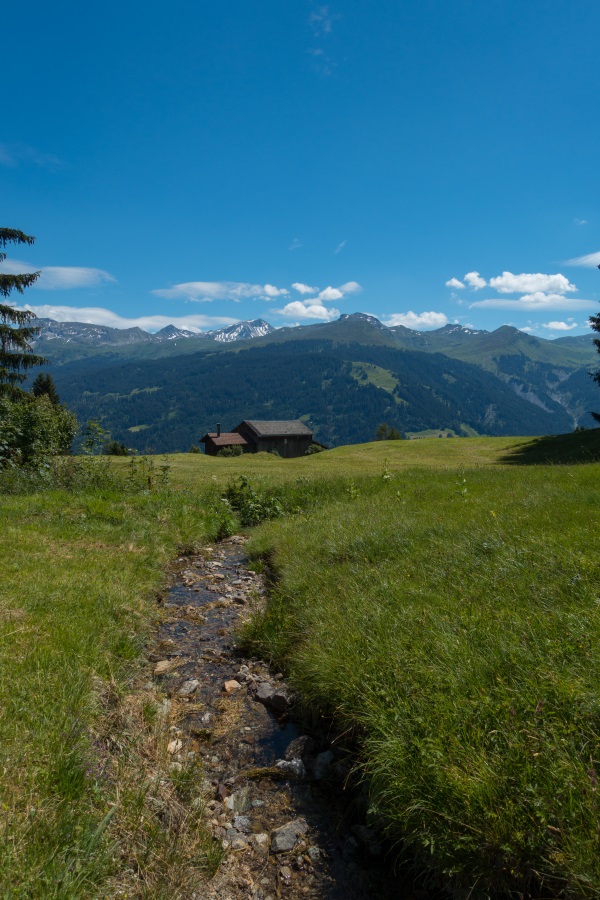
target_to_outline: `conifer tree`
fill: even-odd
[[[34,397],[47,396],[52,404],[57,407],[61,405],[60,397],[53,379],[49,373],[40,372],[36,377],[32,385],[31,393]]]
[[[32,312],[16,310],[13,306],[0,302],[0,395],[18,397],[24,392],[17,386],[26,379],[26,370],[34,366],[44,364],[47,360],[33,353],[29,342],[41,330],[29,323],[36,317]],[[39,276],[40,272],[21,274],[0,273],[0,300],[8,298],[14,290],[22,295],[25,289],[33,284]],[[3,249],[9,244],[33,244],[36,239],[16,229],[0,228],[0,263],[7,257]]]

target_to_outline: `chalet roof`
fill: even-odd
[[[245,420],[240,424],[248,426],[257,436],[273,437],[278,436],[284,437],[289,436],[312,436],[313,432],[302,422],[298,420],[276,421],[267,421]]]
[[[208,433],[201,439],[201,443],[206,443],[207,439],[210,439],[215,446],[222,447],[233,445],[246,445],[247,442],[243,436],[236,432],[232,432],[228,433],[222,432],[218,437],[216,433]]]

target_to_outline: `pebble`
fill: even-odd
[[[255,699],[277,714],[282,714],[286,709],[288,705],[288,695],[284,688],[274,686],[267,681],[259,684],[256,692]]]
[[[294,759],[292,760],[278,760],[275,765],[275,767],[290,775],[297,778],[301,778],[305,776],[306,772],[304,765],[301,759]]]
[[[251,841],[257,850],[266,854],[269,844],[269,838],[268,834],[264,833],[259,833],[251,835]]]
[[[276,829],[272,832],[271,845],[271,850],[275,853],[279,853],[292,850],[296,847],[302,837],[308,830],[308,826],[305,819],[300,817],[285,824]]]
[[[170,660],[162,660],[157,662],[154,669],[154,675],[160,675],[166,673],[170,668],[172,664]]]
[[[245,850],[249,849],[249,845],[246,839],[241,833],[231,839],[230,846],[231,850]]]
[[[294,739],[286,748],[284,754],[284,758],[287,760],[299,759],[311,755],[315,746],[314,741],[309,735],[303,735]]]
[[[199,685],[199,680],[195,679],[191,679],[184,682],[180,688],[177,692],[179,696],[191,696],[197,689]]]
[[[239,690],[242,685],[236,680],[232,679],[224,682],[224,689],[226,693],[230,694],[235,692]]]
[[[239,813],[247,812],[254,804],[250,801],[249,792],[249,786],[246,786],[233,793],[225,799],[225,806],[230,810]]]
[[[233,823],[233,827],[239,831],[245,834],[251,833],[252,829],[252,824],[251,819],[247,816],[239,815],[234,817]]]

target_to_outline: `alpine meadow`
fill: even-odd
[[[600,241],[598,75],[599,9],[591,0],[517,2],[318,0],[172,4],[33,2],[2,8],[4,82],[0,156],[0,900],[600,900]]]

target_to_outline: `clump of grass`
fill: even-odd
[[[391,839],[407,847],[448,882],[481,896],[502,893],[595,897],[600,893],[599,828],[600,576],[593,539],[598,526],[597,465],[568,468],[462,470],[458,473],[409,470],[390,479],[373,479],[371,490],[363,481],[360,494],[331,502],[310,516],[261,525],[252,543],[254,554],[268,554],[280,581],[265,615],[256,617],[244,635],[245,642],[285,667],[305,702],[360,736],[360,764],[370,786],[371,816]]]
[[[32,485],[21,485],[21,492],[0,496],[2,582],[0,589],[0,883],[7,896],[71,898],[105,895],[110,879],[127,876],[140,896],[176,896],[176,857],[180,853],[179,879],[183,878],[188,850],[193,858],[189,873],[213,866],[214,853],[200,825],[201,811],[183,813],[184,805],[166,775],[157,788],[153,772],[159,771],[158,745],[151,732],[156,723],[126,709],[127,687],[143,665],[145,644],[156,617],[154,599],[163,582],[165,566],[181,546],[199,546],[214,527],[200,497],[163,490],[127,489],[108,480],[92,487],[31,492]],[[160,810],[178,809],[166,829]]]

